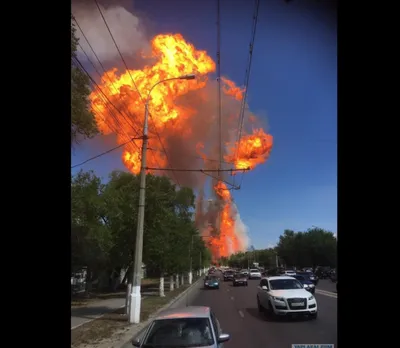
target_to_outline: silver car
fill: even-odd
[[[141,336],[132,341],[133,347],[149,348],[164,347],[162,348],[173,347],[188,347],[195,348],[199,347],[218,348],[223,348],[223,343],[231,339],[229,334],[222,333],[219,323],[214,314],[209,307],[201,306],[190,306],[173,309],[169,309],[162,312],[156,317],[152,321]]]

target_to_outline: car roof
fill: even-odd
[[[171,319],[194,318],[209,318],[211,310],[210,307],[202,306],[186,306],[188,307],[183,307],[165,310],[159,313],[153,320]]]
[[[274,276],[270,277],[265,277],[262,279],[266,279],[271,281],[272,280],[283,280],[281,279],[285,280],[294,279],[296,278],[289,276]]]

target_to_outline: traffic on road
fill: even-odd
[[[176,347],[167,342],[180,342],[179,347],[220,347],[285,348],[295,344],[332,344],[337,347],[337,294],[334,289],[335,284],[327,279],[320,280],[314,294],[304,287],[296,278],[284,275],[257,279],[247,279],[248,286],[238,286],[233,282],[244,277],[243,272],[229,271],[229,275],[233,272],[233,281],[219,281],[219,291],[211,291],[204,281],[196,282],[195,288],[183,303],[176,303],[169,311],[169,318],[175,320],[172,326],[168,326],[174,332],[164,336],[163,347]],[[217,278],[224,279],[223,271],[214,270],[203,279]],[[206,329],[201,318],[210,316],[211,327]],[[132,343],[137,347],[145,347],[140,340],[136,339]],[[288,308],[283,309],[278,306],[288,303]],[[199,323],[197,328],[190,324]],[[151,339],[148,334],[147,339]]]

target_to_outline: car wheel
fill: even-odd
[[[248,283],[246,281],[245,286],[248,286]]]
[[[270,301],[268,301],[268,309],[266,309],[266,315],[271,318],[275,315],[275,314],[274,310]]]
[[[315,320],[316,320],[318,316],[318,312],[310,314],[310,319]]]
[[[258,297],[257,298],[258,311],[261,313],[265,310],[264,309],[261,304]]]

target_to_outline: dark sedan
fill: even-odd
[[[239,286],[241,285],[248,286],[248,278],[246,274],[242,273],[236,273],[234,276],[233,282],[233,286]]]
[[[218,277],[214,276],[209,276],[209,275],[205,277],[204,282],[204,288],[207,289],[219,289],[219,283],[220,279]]]
[[[224,282],[225,281],[232,281],[234,278],[234,272],[232,271],[225,271],[223,275]]]
[[[315,292],[315,286],[313,282],[307,278],[302,275],[294,275],[296,276],[292,276],[296,279],[303,285],[304,289],[312,293],[313,295]]]
[[[311,281],[316,286],[318,284],[319,278],[314,274],[310,272],[297,272],[296,274],[304,277]]]

